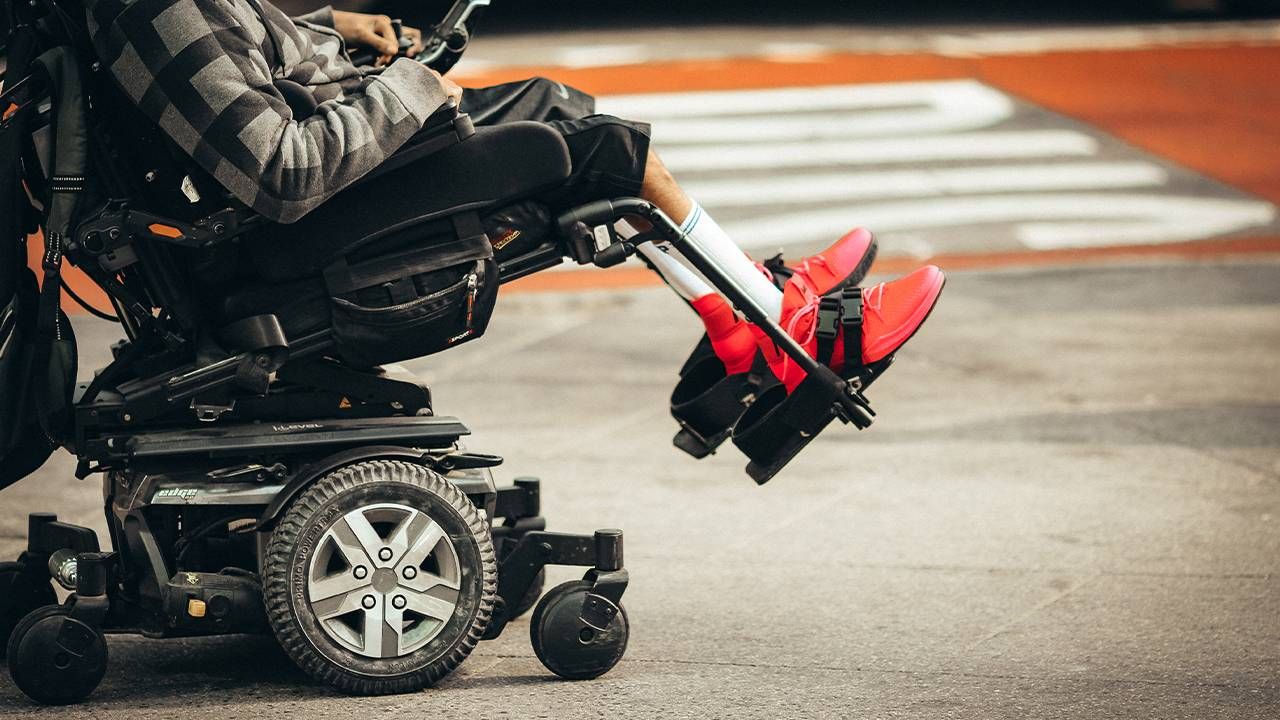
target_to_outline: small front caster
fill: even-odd
[[[90,695],[104,677],[107,663],[107,648],[104,636],[100,630],[71,616],[68,606],[55,606],[40,607],[22,619],[14,630],[8,644],[8,658],[10,673],[16,686],[31,699],[46,705],[65,705],[82,701]]]
[[[548,592],[535,608],[530,625],[531,642],[538,659],[551,671],[564,679],[581,680],[599,677],[614,667],[624,654],[629,636],[629,624],[625,610],[618,604],[616,614],[603,630],[589,625],[581,618],[586,600],[593,587],[588,581],[571,581],[559,585]]]
[[[24,617],[37,608],[57,604],[57,599],[48,575],[42,572],[44,568],[33,569],[21,562],[0,562],[0,647],[6,647],[13,630]]]

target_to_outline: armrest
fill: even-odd
[[[358,186],[368,181],[420,159],[439,152],[472,137],[476,132],[469,115],[460,112],[456,105],[450,100],[443,105],[428,118],[421,129],[380,165],[357,181],[353,186]]]

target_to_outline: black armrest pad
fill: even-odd
[[[464,141],[474,135],[475,129],[468,115],[460,113],[457,107],[450,101],[443,105],[428,118],[421,129],[380,165],[360,179],[355,185],[361,185],[375,178]]]

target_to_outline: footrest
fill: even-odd
[[[727,375],[723,364],[715,355],[699,359],[688,368],[672,392],[670,408],[672,415],[682,427],[673,440],[676,447],[699,459],[714,453],[718,446],[728,439],[737,420],[766,388],[779,384],[770,373],[741,373]]]
[[[869,427],[875,417],[869,403],[861,393],[893,361],[891,356],[864,369],[857,377],[843,378],[830,371],[809,376],[789,395],[781,384],[766,389],[737,421],[732,432],[733,442],[750,460],[745,471],[758,484],[765,484],[834,420],[850,423],[859,429]]]

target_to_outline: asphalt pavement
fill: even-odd
[[[433,383],[438,413],[460,415],[475,430],[469,446],[508,458],[501,477],[535,474],[544,477],[544,509],[553,529],[625,528],[632,584],[624,600],[634,629],[626,658],[604,678],[586,682],[559,681],[541,667],[529,647],[526,620],[516,622],[434,689],[402,697],[352,698],[315,684],[294,668],[269,637],[158,641],[112,636],[109,675],[87,704],[58,710],[33,707],[0,673],[0,717],[128,718],[367,717],[532,718],[1276,718],[1280,704],[1280,259],[1254,257],[1236,260],[1090,265],[1047,269],[953,272],[936,313],[870,395],[881,415],[868,431],[833,426],[770,484],[757,488],[743,473],[744,460],[731,447],[700,463],[672,448],[666,402],[682,357],[697,335],[695,320],[666,289],[505,295],[486,338],[409,366]],[[19,552],[27,511],[55,509],[65,518],[101,527],[97,482],[73,480],[71,458],[61,454],[36,475],[0,494],[0,557]],[[101,364],[113,327],[77,317],[85,370]]]

